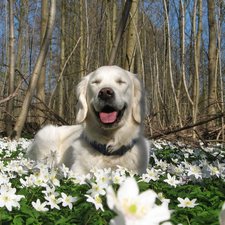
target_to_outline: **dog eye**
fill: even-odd
[[[120,79],[116,81],[118,84],[125,84],[126,82]]]
[[[94,80],[90,83],[95,84],[99,84],[100,82],[100,80]]]

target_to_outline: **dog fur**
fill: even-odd
[[[57,127],[52,125],[47,125],[36,134],[34,140],[27,150],[27,156],[32,160],[40,161],[49,154],[51,150],[53,151],[57,150],[58,156],[58,165],[64,164],[75,172],[80,175],[88,173],[93,166],[97,166],[99,169],[110,168],[114,170],[120,165],[139,174],[145,173],[148,165],[150,148],[148,142],[142,135],[143,129],[142,121],[145,115],[145,101],[144,90],[140,81],[135,75],[117,66],[104,66],[99,68],[82,79],[77,88],[77,94],[78,102],[77,107],[78,111],[76,120],[79,125]],[[98,151],[91,143],[95,143],[106,146],[107,156]],[[128,151],[123,154],[116,154],[117,150],[122,146],[130,146]]]

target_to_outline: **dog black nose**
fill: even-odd
[[[113,98],[114,97],[114,93],[113,89],[109,88],[103,88],[99,91],[98,96],[99,98],[103,100],[107,100]]]

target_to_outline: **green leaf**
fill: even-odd
[[[35,219],[33,218],[28,218],[26,221],[26,225],[33,224],[34,224]]]
[[[16,225],[23,225],[24,223],[24,222],[22,218],[18,216],[19,217],[16,217],[13,219],[13,223]]]

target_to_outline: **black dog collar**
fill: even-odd
[[[124,145],[120,147],[120,148],[115,151],[111,152],[113,153],[108,152],[106,145],[103,145],[94,141],[92,142],[88,142],[92,145],[91,146],[104,155],[108,156],[115,155],[124,155],[127,151],[131,150],[136,143],[136,140],[134,140],[133,139],[132,144],[126,146]]]

